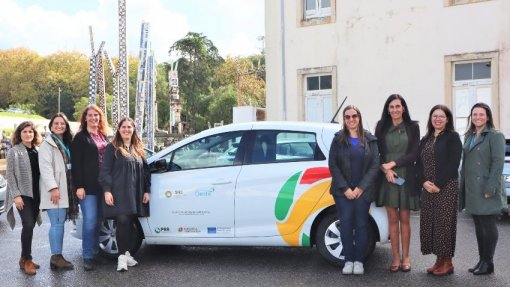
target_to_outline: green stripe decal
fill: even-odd
[[[291,177],[283,186],[280,191],[276,200],[275,207],[275,217],[280,221],[285,219],[292,205],[294,198],[294,194],[296,185],[301,174],[301,172],[298,172]]]
[[[302,235],[302,239],[301,246],[308,247],[310,246],[310,238],[307,234],[303,233]]]

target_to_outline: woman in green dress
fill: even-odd
[[[415,162],[418,156],[418,150],[420,135],[418,123],[410,118],[408,107],[403,97],[397,94],[392,94],[387,99],[380,119],[377,124],[375,134],[378,139],[382,176],[380,181],[377,205],[386,207],[389,223],[390,238],[392,249],[392,262],[389,268],[390,272],[407,272],[411,270],[411,265],[409,256],[410,236],[410,210],[419,210],[419,193],[416,187],[415,172]],[[402,250],[399,248],[402,241]]]

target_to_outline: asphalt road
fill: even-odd
[[[11,231],[7,223],[5,214],[0,215],[0,245],[2,253],[0,257],[0,286],[393,286],[510,286],[510,218],[499,221],[499,241],[495,258],[496,273],[488,276],[475,276],[467,272],[468,268],[475,264],[478,258],[473,224],[471,218],[465,214],[459,214],[456,255],[454,259],[455,274],[443,277],[436,277],[425,274],[425,269],[434,263],[435,258],[431,256],[422,256],[419,250],[418,226],[419,220],[418,213],[414,213],[412,219],[413,230],[411,251],[412,271],[408,273],[389,273],[388,268],[390,264],[391,252],[389,244],[377,245],[375,252],[365,265],[366,274],[362,276],[343,276],[338,267],[331,266],[322,259],[314,249],[259,247],[197,247],[149,246],[143,245],[135,257],[140,264],[122,273],[116,272],[116,261],[111,261],[100,265],[98,271],[84,272],[81,257],[81,241],[71,237],[68,232],[73,227],[69,222],[66,226],[66,236],[64,240],[64,256],[75,264],[75,270],[67,271],[52,271],[49,267],[50,250],[47,237],[49,224],[45,214],[43,225],[35,228],[33,247],[34,262],[41,264],[41,268],[35,276],[27,276],[17,267],[20,253],[20,236],[21,226],[18,219],[16,230]]]

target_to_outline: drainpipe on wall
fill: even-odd
[[[285,122],[287,119],[286,98],[286,84],[285,63],[285,25],[284,12],[285,14],[284,5],[284,0],[280,0],[280,7],[281,31],[280,29],[281,37],[281,57],[282,73],[281,77],[282,77],[282,117]]]

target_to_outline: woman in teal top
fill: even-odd
[[[386,207],[389,223],[390,238],[392,249],[392,262],[390,266],[390,272],[402,271],[407,272],[411,270],[411,265],[409,256],[410,236],[410,210],[419,210],[419,194],[415,179],[415,162],[418,156],[418,149],[420,137],[419,127],[417,122],[411,120],[406,102],[399,94],[392,94],[387,98],[380,120],[377,124],[375,134],[378,139],[378,143],[380,154],[381,169],[382,173],[380,178],[379,193],[377,200],[377,205]],[[402,244],[402,252],[400,252],[400,240]]]

